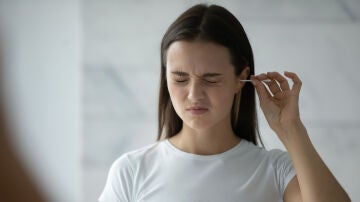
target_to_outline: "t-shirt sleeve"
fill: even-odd
[[[277,183],[279,191],[282,197],[284,194],[284,192],[287,186],[290,181],[296,174],[292,161],[288,153],[288,152],[277,149],[273,149],[272,151],[271,149],[272,158],[272,162],[275,172],[276,183]]]
[[[128,158],[126,155],[122,155],[111,165],[105,185],[105,186],[97,202],[127,202],[131,201],[132,191],[132,187],[133,172]]]

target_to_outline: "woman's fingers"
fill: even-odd
[[[296,92],[296,94],[299,94],[301,89],[302,83],[302,82],[296,74],[292,72],[285,71],[284,73],[285,75],[286,76],[292,79],[293,83],[292,90]]]
[[[267,75],[268,74],[263,73],[255,76],[254,74],[255,78],[261,81],[264,80],[269,79]]]
[[[261,75],[255,76],[253,75],[249,78],[252,80],[258,95],[260,100],[260,104],[264,103],[265,102],[269,99],[270,99],[271,95],[270,94],[263,83],[261,81],[264,76],[262,73]]]
[[[290,90],[289,84],[285,77],[283,77],[280,73],[276,72],[269,72],[268,71],[267,76],[273,80],[275,80],[280,83],[281,90],[285,92]],[[277,88],[279,88],[280,89],[278,85],[277,84]]]
[[[302,83],[298,76],[295,73],[286,71],[284,73],[286,77],[292,79],[293,83],[292,89],[291,90],[288,82],[286,78],[279,73],[277,72],[267,72],[267,74],[263,73],[256,76],[252,76],[259,82],[254,83],[254,84],[259,95],[260,96],[264,99],[270,98],[273,96],[278,99],[282,99],[284,94],[282,94],[292,90],[295,94],[299,94],[301,87]],[[265,85],[262,81],[270,79],[270,82],[266,82],[266,84]],[[266,86],[267,84],[268,88],[267,90]],[[272,94],[269,93],[271,92]]]
[[[275,97],[281,94],[282,92],[282,91],[279,86],[277,82],[275,81],[277,80],[271,79],[272,80],[268,83],[267,84],[271,92]]]

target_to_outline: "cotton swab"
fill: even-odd
[[[261,81],[265,82],[271,82],[271,80],[269,79],[266,79]],[[252,80],[241,80],[239,81],[248,82],[252,82]]]

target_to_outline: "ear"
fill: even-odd
[[[249,77],[250,71],[250,67],[246,66],[242,71],[236,78],[236,93],[238,93],[243,88],[246,83],[246,82],[241,81],[241,80],[245,80]]]

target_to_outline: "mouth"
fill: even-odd
[[[209,110],[207,108],[199,107],[190,107],[192,108],[188,108],[187,111],[191,113],[193,115],[200,115],[205,113]]]

